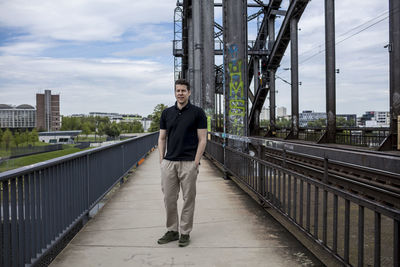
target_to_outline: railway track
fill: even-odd
[[[274,163],[317,180],[324,181],[331,185],[341,188],[391,207],[400,208],[400,174],[375,169],[331,160],[325,160],[324,158],[301,154],[300,153],[284,151],[280,149],[265,148],[264,160]]]

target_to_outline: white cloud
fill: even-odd
[[[140,47],[136,48],[126,51],[121,51],[113,53],[113,55],[118,56],[132,57],[135,56],[143,57],[144,56],[149,57],[162,56],[171,55],[172,53],[172,43],[173,42],[169,41],[168,42],[152,43],[144,47]]]
[[[39,90],[50,89],[61,94],[61,113],[66,114],[105,110],[117,112],[139,113],[145,115],[149,114],[157,103],[163,103],[167,95],[171,95],[171,88],[173,88],[173,77],[172,68],[155,61],[138,61],[119,59],[63,59],[4,56],[0,58],[0,78],[1,82],[0,91],[0,102],[10,103],[20,99],[21,92],[32,101],[28,104],[35,104],[34,96]],[[152,99],[152,105],[143,103],[142,98]]]
[[[19,28],[35,36],[47,37],[57,40],[91,41],[104,40],[108,41],[112,40],[117,41],[121,36],[125,32],[134,25],[152,23],[171,22],[173,11],[176,1],[174,0],[165,0],[157,2],[157,7],[146,1],[116,0],[59,0],[55,1],[51,0],[32,1],[26,0],[9,0],[0,2],[0,25],[8,27]]]

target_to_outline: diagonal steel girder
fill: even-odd
[[[282,0],[271,0],[266,10],[264,8],[265,14],[261,24],[260,28],[258,32],[256,41],[254,47],[256,49],[261,49],[265,44],[267,37],[267,23],[270,16],[275,16],[276,12],[272,12],[278,10],[281,4]],[[254,65],[253,61],[255,60],[255,56],[252,56],[249,61],[248,66],[248,87],[250,88],[251,81],[254,75]],[[251,99],[253,103],[254,103],[254,99]],[[252,93],[248,95],[252,96]],[[257,94],[257,92],[254,93]]]
[[[277,37],[274,43],[267,61],[267,68],[274,71],[278,68],[287,47],[290,41],[290,21],[293,17],[299,19],[304,11],[305,8],[310,0],[295,0],[290,2],[285,18],[281,26]],[[254,123],[255,110],[262,107],[266,99],[265,94],[267,92],[256,92],[249,118],[250,124]],[[252,61],[253,57],[251,57],[249,65],[249,80],[253,76]],[[281,1],[272,1],[271,3],[273,7],[278,8]],[[267,13],[264,19],[269,17]],[[268,7],[271,8],[271,5]],[[264,88],[261,89],[265,90]]]
[[[291,1],[284,20],[280,28],[278,35],[274,44],[271,50],[267,63],[267,68],[276,70],[279,66],[288,45],[290,41],[290,21],[293,17],[299,19],[304,11],[309,1],[310,0],[295,0]]]

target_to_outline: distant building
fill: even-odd
[[[310,110],[303,110],[299,115],[299,127],[307,127],[308,123],[309,122],[316,121],[320,119],[326,119],[326,113],[322,112],[314,112]]]
[[[24,104],[17,106],[13,106],[5,104],[0,104],[0,128],[19,129],[32,129],[36,127],[36,109],[32,106]]]
[[[142,118],[141,122],[142,124],[142,126],[144,130],[144,132],[147,132],[150,127],[152,120],[151,120],[147,118]]]
[[[346,121],[350,123],[349,124],[348,126],[352,127],[356,127],[357,125],[357,118],[356,114],[337,114],[336,117],[341,117],[345,118]]]
[[[327,116],[325,112],[314,112],[310,110],[304,110],[299,115],[299,126],[302,127],[307,127],[309,122],[317,121],[321,119],[327,119]],[[347,125],[351,127],[356,126],[357,118],[356,114],[337,114],[336,116],[337,118],[342,117],[346,119],[346,121],[348,121],[350,125]]]
[[[73,144],[74,142],[75,137],[79,135],[82,131],[80,130],[73,130],[71,131],[55,131],[43,132],[39,132],[39,141],[47,143],[56,144]]]
[[[359,118],[358,123],[359,121],[359,126],[368,127],[390,127],[390,112],[384,111],[367,111]]]
[[[36,121],[37,123],[36,128],[40,130],[42,129],[48,131],[59,131],[61,122],[60,117],[60,95],[51,95],[51,90],[45,90],[45,94],[36,94],[36,105],[37,109],[36,116]]]
[[[277,116],[278,118],[282,117],[286,117],[287,115],[287,111],[286,107],[281,106],[283,107],[278,107],[277,110]]]
[[[270,112],[269,108],[263,106],[260,114],[260,121],[263,120],[270,120]]]
[[[122,116],[118,113],[114,113],[100,112],[89,112],[89,116],[94,117],[107,117],[111,119],[111,118],[115,117],[119,117]]]
[[[87,116],[84,114],[73,114],[69,117],[75,117],[82,118]]]

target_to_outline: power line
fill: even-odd
[[[367,24],[375,20],[384,15],[388,15],[383,18],[379,20],[356,32],[351,35],[346,37],[343,39],[336,42],[335,41],[335,46],[349,39],[354,36],[359,34],[364,31],[389,18],[389,15],[386,14],[390,12],[391,11],[385,11],[379,15],[345,32],[339,35],[339,37],[343,36],[361,27],[362,26]],[[304,60],[299,63],[299,65],[304,63],[309,60],[322,53],[326,51],[323,49],[314,54],[313,54]],[[314,48],[300,54],[300,56],[305,54],[315,49],[317,47]],[[396,13],[400,11],[395,9],[392,13]],[[279,74],[280,74],[288,70],[287,68],[286,70],[282,70]],[[327,43],[323,43],[323,44],[316,46],[319,47],[322,45],[324,45]]]

